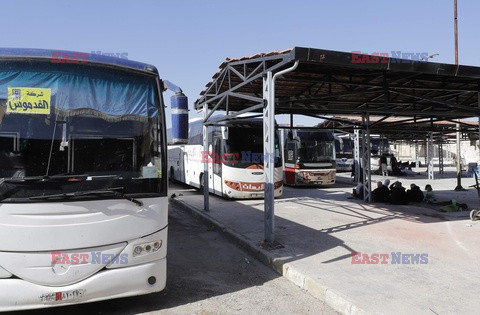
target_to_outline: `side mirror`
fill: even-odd
[[[289,162],[287,163],[294,163],[294,165],[297,161],[298,155],[297,157],[298,147],[298,143],[295,141],[287,142],[287,147],[285,160]]]

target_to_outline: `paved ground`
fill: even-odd
[[[172,205],[170,208],[169,223],[168,274],[166,291],[156,294],[67,307],[53,308],[47,311],[52,314],[135,314],[139,313],[158,314],[199,314],[203,315],[218,314],[338,314],[331,308],[276,273],[240,249],[215,230],[190,216]],[[17,312],[11,314],[37,314],[39,311]]]
[[[260,247],[264,232],[263,213],[263,200],[231,201],[213,196],[210,201],[211,211],[206,213],[202,210],[203,200],[200,194],[177,196],[174,202],[221,227],[264,261],[297,285],[305,289],[342,313],[361,313],[384,314],[388,313],[419,314],[478,313],[476,293],[480,278],[477,272],[480,255],[479,241],[480,224],[469,220],[468,212],[445,214],[422,205],[395,206],[388,204],[367,204],[361,201],[348,199],[353,185],[348,174],[340,174],[337,184],[328,188],[312,188],[308,189],[286,188],[284,196],[276,201],[276,240],[285,247],[267,251]],[[457,183],[455,178],[427,181],[424,175],[399,179],[408,187],[412,181],[423,188],[425,183],[431,183],[440,201],[455,198],[460,202],[465,202],[472,208],[478,208],[477,192],[472,188],[465,192],[452,192]],[[352,264],[352,252],[361,252],[371,258],[373,254],[387,254],[386,264]],[[425,264],[411,263],[410,254],[422,256]],[[465,188],[473,184],[473,178],[462,178],[462,184]],[[393,256],[401,255],[402,263],[393,263]]]

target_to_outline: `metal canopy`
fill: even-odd
[[[202,109],[204,104],[208,104],[209,109],[232,111],[240,111],[262,103],[262,77],[269,71],[275,72],[287,68],[299,60],[299,65],[295,70],[284,75],[276,84],[276,114],[334,115],[345,114],[361,116],[366,113],[373,115],[403,116],[421,118],[453,119],[479,116],[478,93],[480,89],[480,68],[468,66],[385,58],[376,63],[354,63],[356,59],[351,53],[296,47],[291,50],[235,59],[228,59],[220,65],[220,69],[195,103],[196,109]],[[255,107],[248,111],[261,112],[262,107]]]
[[[424,140],[432,132],[435,139],[440,138],[444,140],[451,140],[456,138],[456,124],[459,123],[461,132],[468,135],[469,139],[478,139],[478,122],[468,121],[462,121],[446,120],[434,118],[426,118],[417,119],[412,117],[392,118],[385,116],[381,118],[377,117],[370,117],[370,122],[369,129],[372,134],[379,134],[390,140],[403,140],[407,141]],[[365,129],[364,122],[356,117],[348,116],[332,116],[330,117],[318,117],[326,119],[317,126],[323,129],[333,129],[350,133],[353,133],[356,126]]]
[[[274,118],[276,114],[301,114],[321,118],[334,115],[346,115],[360,118],[362,122],[355,125],[356,145],[356,165],[361,165],[364,182],[364,199],[371,201],[370,152],[370,130],[394,130],[403,132],[402,137],[410,134],[430,132],[430,144],[433,140],[433,131],[447,134],[454,130],[449,126],[438,127],[442,121],[452,122],[456,119],[480,116],[480,68],[476,67],[387,58],[374,58],[348,53],[309,48],[296,47],[290,50],[274,52],[236,59],[228,59],[220,65],[219,69],[195,103],[195,109],[204,111],[204,150],[208,151],[207,129],[209,125],[218,125],[221,121],[237,119],[240,114],[251,112],[261,113],[263,117],[264,153],[267,158],[274,153]],[[265,242],[274,243],[274,165],[265,157],[264,162],[265,186],[264,194]],[[208,165],[204,164],[204,208],[208,211]],[[220,118],[210,119],[215,110],[226,111],[226,115]],[[470,124],[462,124],[457,130],[472,131]],[[402,118],[395,122],[389,121],[389,117]],[[380,117],[371,122],[370,117]]]

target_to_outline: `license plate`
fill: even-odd
[[[43,302],[51,302],[68,301],[72,301],[77,300],[83,297],[86,291],[85,289],[76,289],[78,290],[74,290],[55,292],[40,295],[40,301]]]

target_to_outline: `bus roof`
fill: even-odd
[[[78,63],[83,60],[94,63],[107,65],[111,65],[123,68],[128,68],[145,71],[157,74],[159,74],[155,66],[131,60],[125,58],[121,58],[92,53],[88,53],[64,50],[44,49],[18,48],[0,48],[0,60],[9,59],[29,59],[52,60],[62,60],[63,62],[70,61],[70,63]]]

